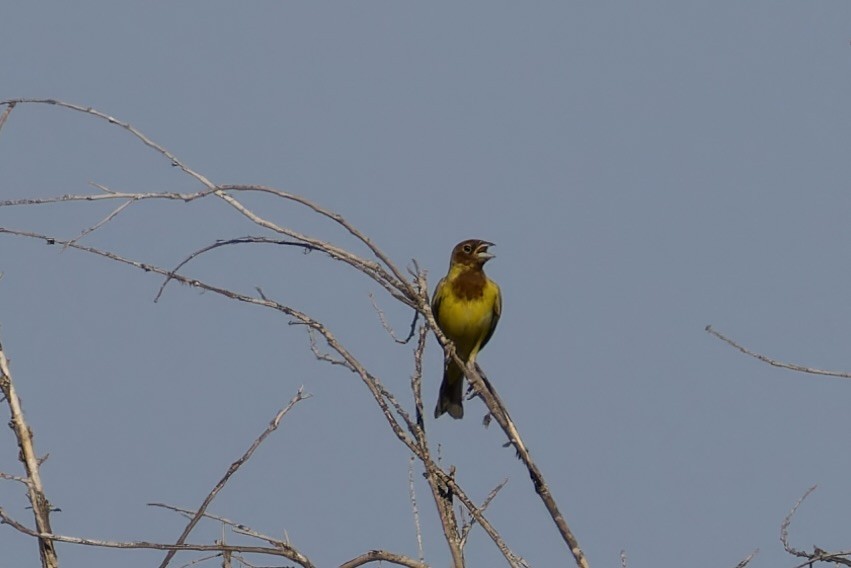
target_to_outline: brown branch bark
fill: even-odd
[[[10,424],[13,430],[19,446],[19,459],[24,466],[26,473],[26,483],[28,496],[32,509],[38,533],[51,533],[50,516],[51,506],[45,494],[39,471],[39,462],[34,448],[32,431],[25,421],[23,410],[13,382],[6,355],[0,344],[0,388],[11,412],[11,419]],[[38,541],[41,563],[43,568],[58,568],[59,564],[55,548],[52,540],[39,537]]]

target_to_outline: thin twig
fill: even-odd
[[[841,378],[851,378],[851,373],[847,372],[824,370],[802,366],[800,365],[782,362],[752,351],[744,347],[713,329],[711,325],[707,325],[705,331],[747,355],[776,367],[811,374],[829,376]]]
[[[500,491],[504,488],[508,481],[506,477],[489,492],[479,509],[481,513],[485,512],[490,504]],[[475,518],[462,533],[462,541],[466,540],[468,534],[475,524]]]
[[[206,512],[201,516],[220,522],[225,525],[232,527],[235,533],[263,540],[275,546],[289,547],[290,545],[288,541],[281,540],[259,532],[242,523],[238,523],[224,517]],[[174,511],[190,519],[197,515],[197,511],[178,507],[162,503],[148,503],[148,506],[163,508]]]
[[[756,555],[759,551],[759,549],[755,549],[738,563],[735,568],[745,568]]]
[[[790,511],[784,519],[781,525],[781,530],[780,539],[786,552],[795,556],[806,558],[811,556],[807,553],[796,549],[789,544],[789,536],[788,532],[793,517],[799,507],[810,494],[816,490],[817,485],[813,485],[798,499]]]
[[[215,194],[257,223],[296,238],[296,232],[284,230],[259,218],[225,192],[226,190],[241,191],[264,191],[301,204],[335,222],[368,247],[375,256],[389,269],[393,276],[382,274],[392,287],[402,292],[397,298],[406,303],[415,296],[413,288],[392,261],[368,238],[339,214],[324,208],[304,198],[260,185],[228,185],[218,186],[204,176],[190,168],[167,149],[156,143],[130,124],[119,120],[95,109],[54,99],[19,98],[0,101],[0,105],[7,105],[11,108],[20,103],[31,104],[48,104],[91,115],[123,128],[147,146],[168,159],[170,163],[195,179],[205,186],[206,191],[201,192],[192,199],[210,194]],[[329,246],[325,251],[332,255],[334,247]]]
[[[277,429],[284,416],[299,402],[311,396],[304,393],[302,386],[286,406],[278,411],[267,427],[238,460],[232,463],[225,474],[207,496],[176,542],[176,546],[184,544],[189,534],[201,519],[207,508],[231,477],[244,463],[250,459],[254,452],[267,437]],[[169,550],[159,568],[165,568],[174,556],[177,550]],[[307,566],[312,564],[303,556],[299,563]]]
[[[353,236],[367,246],[370,250],[391,272],[395,278],[397,285],[406,292],[408,297],[415,297],[415,292],[411,284],[385,253],[378,248],[370,239],[345,219],[340,214],[324,208],[311,201],[299,196],[261,185],[224,185],[220,188],[224,190],[247,191],[263,191],[302,204],[317,213],[335,222],[345,229]],[[388,280],[393,280],[387,276]]]
[[[151,149],[168,159],[170,163],[204,185],[207,190],[179,197],[187,201],[214,194],[256,224],[273,231],[319,247],[326,253],[355,267],[370,276],[396,298],[412,307],[417,307],[413,299],[415,295],[412,285],[383,251],[339,214],[321,207],[307,199],[269,187],[256,185],[232,185],[218,186],[204,176],[190,168],[172,153],[146,136],[139,130],[130,124],[91,108],[54,99],[37,99],[21,98],[0,101],[0,105],[27,104],[48,104],[91,115],[123,128]],[[353,236],[366,245],[390,273],[377,263],[368,261],[330,244],[278,225],[257,215],[232,196],[227,191],[265,192],[298,203],[331,220],[343,227]],[[53,201],[76,200],[92,200],[118,197],[120,193],[94,196],[64,196]],[[0,206],[51,202],[47,200],[18,200],[16,201],[0,202]],[[161,198],[166,194],[147,194],[145,198]]]
[[[99,185],[95,185],[100,189],[105,190],[105,194],[67,195],[39,198],[30,198],[0,201],[0,207],[46,205],[70,202],[90,202],[116,200],[174,200],[188,202],[210,195],[209,191],[202,191],[189,193],[161,192],[126,193],[109,190]]]
[[[424,326],[420,326],[419,330],[417,346],[414,351],[414,373],[411,378],[411,388],[414,397],[416,421],[419,428],[423,433],[422,435],[421,446],[425,443],[425,437],[424,414],[422,392],[423,360],[427,337],[428,329]]]
[[[414,336],[419,315],[419,311],[414,311],[414,315],[410,327],[408,336],[404,339],[400,339],[396,336],[395,332],[389,324],[383,311],[377,304],[373,294],[369,293],[368,295],[374,309],[378,315],[380,322],[385,330],[397,344],[407,344]]]
[[[53,99],[41,99],[19,98],[0,101],[0,105],[5,104],[23,103],[28,104],[44,104],[53,105],[79,112],[89,114],[125,129],[147,146],[168,159],[173,166],[177,167],[201,183],[211,191],[215,189],[215,185],[202,175],[189,168],[170,152],[150,139],[137,129],[131,125],[90,107],[86,107]]]
[[[168,551],[234,552],[271,555],[283,557],[298,563],[305,568],[313,568],[312,564],[303,562],[292,554],[290,550],[278,547],[214,544],[210,545],[186,543],[180,545],[174,544],[139,541],[126,542],[118,541],[109,541],[76,537],[51,533],[42,533],[33,530],[16,521],[8,515],[4,509],[0,507],[0,522],[8,525],[22,533],[43,540],[104,548],[127,549],[140,549]]]
[[[309,343],[311,351],[317,360],[326,362],[333,365],[343,366],[351,370],[354,370],[346,360],[334,357],[328,353],[320,350],[316,338],[316,332],[313,328],[308,326],[307,331],[309,339]],[[291,325],[304,325],[300,322],[290,322]]]
[[[278,239],[273,239],[265,237],[258,237],[249,236],[225,240],[219,240],[212,244],[195,251],[177,265],[169,274],[161,285],[154,299],[155,304],[159,300],[163,293],[165,288],[179,270],[193,259],[205,253],[220,247],[238,244],[259,243],[294,246],[308,250],[319,250],[314,246],[309,244]]]
[[[408,464],[408,473],[409,495],[412,508],[413,517],[414,521],[416,538],[418,547],[419,560],[424,562],[424,551],[421,527],[420,522],[419,512],[417,504],[414,480],[414,469],[415,456],[410,456]]]
[[[128,200],[110,213],[109,215],[93,226],[81,232],[81,235],[69,242],[74,243],[103,226],[119,214],[131,204],[135,201],[133,200]],[[67,248],[67,244],[63,249],[63,250]]]
[[[3,479],[12,481],[16,481],[25,485],[29,486],[29,480],[23,477],[10,474],[4,472],[0,472],[0,479]]]
[[[7,120],[11,112],[16,105],[15,101],[6,104],[6,108],[0,117],[0,130]]]
[[[831,562],[835,564],[841,564],[847,566],[851,566],[851,560],[849,560],[845,557],[851,556],[851,551],[837,552],[833,553],[819,549],[818,547],[814,547],[815,551],[807,560],[795,566],[795,568],[812,568],[816,562]]]
[[[503,554],[510,566],[515,567],[524,568],[528,566],[525,560],[513,553],[496,530],[486,518],[482,512],[460,488],[452,475],[454,468],[448,474],[439,469],[433,472],[448,489],[448,494],[457,496],[466,509],[485,531],[491,539]]]
[[[379,550],[373,550],[341,564],[339,568],[354,568],[374,562],[385,562],[409,568],[429,568],[429,566],[423,562],[411,558],[406,556]]]

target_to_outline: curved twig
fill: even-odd
[[[374,255],[390,270],[402,288],[412,297],[417,295],[410,283],[402,274],[389,257],[361,232],[337,213],[322,207],[300,196],[281,191],[267,186],[257,185],[222,185],[219,189],[239,191],[259,191],[269,193],[285,199],[292,200],[305,206],[317,213],[336,222],[369,248]]]
[[[267,237],[252,237],[251,236],[225,240],[219,240],[212,244],[195,251],[182,261],[173,269],[170,272],[160,287],[153,301],[158,302],[162,295],[166,286],[173,278],[177,271],[200,255],[220,247],[238,244],[257,243],[274,244],[299,247],[308,250],[322,250],[315,246],[305,243],[266,238]]]
[[[792,555],[804,558],[810,558],[811,555],[803,551],[795,549],[789,542],[789,529],[793,517],[796,513],[798,509],[805,499],[816,490],[817,485],[813,485],[798,499],[790,511],[784,519],[781,525],[781,531],[780,538],[785,551]]]
[[[354,568],[365,565],[372,562],[385,562],[409,568],[429,568],[428,564],[406,556],[379,550],[372,550],[353,559],[341,564],[339,568]]]
[[[711,325],[706,325],[705,331],[747,355],[773,366],[810,374],[829,376],[841,378],[851,378],[851,373],[847,372],[824,370],[803,366],[795,364],[782,362],[752,351],[742,346],[714,329]]]

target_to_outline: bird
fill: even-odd
[[[437,283],[432,300],[431,307],[436,323],[445,336],[454,344],[456,354],[466,363],[475,362],[477,354],[491,339],[502,312],[502,300],[499,286],[487,277],[483,268],[485,264],[496,256],[487,251],[495,244],[483,240],[471,239],[458,243],[452,250],[448,274]],[[455,419],[463,418],[463,386],[464,372],[453,360],[446,360],[444,372],[434,416],[438,418],[446,412]]]

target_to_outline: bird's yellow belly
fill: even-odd
[[[490,327],[493,316],[492,306],[489,302],[476,301],[454,300],[450,298],[445,298],[442,303],[438,317],[442,331],[455,345],[459,356],[463,359],[467,359],[478,350],[480,344]]]

